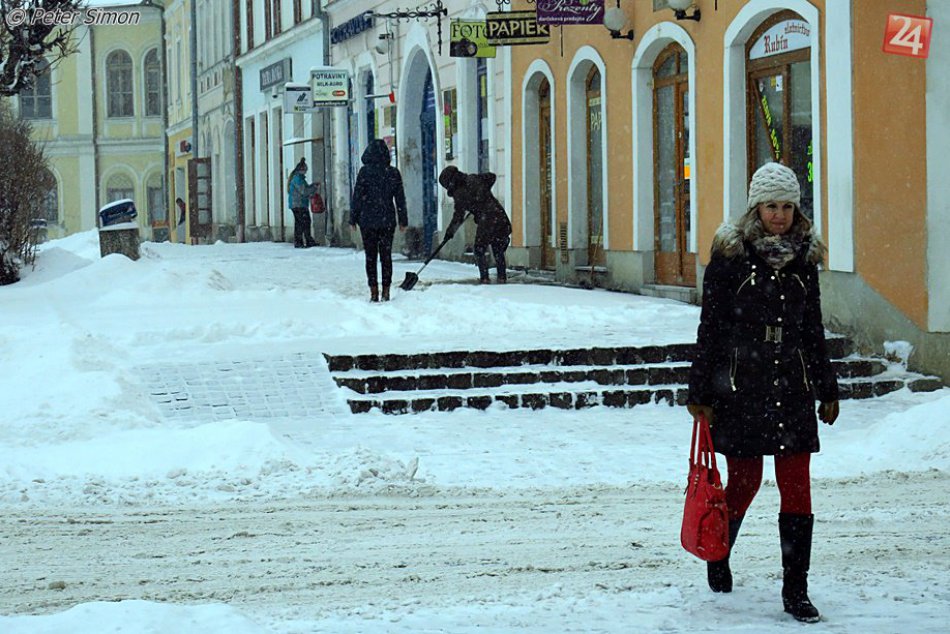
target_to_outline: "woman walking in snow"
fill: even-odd
[[[366,148],[361,158],[363,165],[358,174],[352,197],[350,225],[354,228],[359,225],[364,246],[367,278],[372,302],[380,302],[380,297],[377,273],[377,257],[380,263],[382,275],[382,301],[389,301],[392,276],[392,245],[397,219],[400,231],[405,231],[408,224],[406,201],[401,175],[397,168],[390,165],[390,151],[384,140],[374,139]]]
[[[690,374],[688,408],[693,416],[705,415],[712,425],[714,450],[726,456],[730,547],[735,543],[743,518],[761,484],[764,455],[773,456],[781,503],[778,521],[782,553],[784,610],[800,621],[815,622],[821,617],[807,595],[813,523],[810,489],[810,455],[820,449],[814,400],[820,401],[819,412],[823,422],[833,424],[838,415],[838,385],[828,356],[821,315],[817,264],[823,259],[824,247],[800,209],[800,185],[792,169],[772,162],[756,170],[750,184],[747,212],[734,224],[726,223],[717,230],[703,284],[703,302],[696,351]],[[714,592],[731,592],[732,578],[728,555],[723,561],[707,563],[708,584]]]

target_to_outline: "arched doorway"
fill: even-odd
[[[420,124],[421,140],[420,144],[423,194],[423,249],[426,256],[432,252],[433,242],[433,236],[438,227],[437,210],[437,181],[436,168],[437,164],[436,149],[436,105],[431,70],[427,70],[422,97],[422,106],[419,120]]]
[[[657,283],[682,286],[694,286],[696,282],[695,271],[695,254],[689,251],[690,221],[690,184],[691,162],[689,136],[689,81],[687,52],[678,44],[674,43],[665,48],[653,64],[654,192],[654,263]]]
[[[747,126],[748,178],[764,163],[772,161],[779,162],[791,168],[798,177],[801,189],[801,210],[809,219],[814,217],[814,188],[813,165],[810,25],[794,11],[782,11],[769,18],[758,27],[746,44],[747,94]]]
[[[597,66],[592,66],[588,73],[585,83],[585,113],[587,137],[587,155],[586,159],[587,189],[588,261],[590,266],[603,266],[607,260],[604,252],[603,199],[603,163],[604,135],[602,115],[601,75]]]

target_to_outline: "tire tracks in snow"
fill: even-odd
[[[84,602],[135,599],[181,603],[227,602],[251,614],[303,609],[313,616],[381,611],[407,605],[447,606],[463,603],[526,601],[525,597],[551,591],[574,597],[592,593],[649,592],[670,587],[687,594],[706,594],[704,566],[680,550],[678,537],[682,498],[678,485],[650,483],[638,486],[438,493],[428,497],[350,497],[266,503],[256,501],[175,508],[7,508],[0,518],[0,614],[54,613]],[[812,588],[852,588],[854,598],[873,600],[907,579],[906,596],[888,596],[891,601],[950,605],[946,571],[950,568],[950,503],[946,500],[950,474],[933,471],[918,473],[890,472],[867,477],[813,482],[816,520]],[[780,563],[776,519],[779,498],[773,484],[766,484],[750,510],[733,558],[738,587],[779,583]],[[921,581],[934,590],[925,597],[914,594]]]

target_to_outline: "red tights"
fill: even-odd
[[[792,514],[811,514],[810,477],[810,453],[800,453],[794,455],[774,457],[775,473],[781,499],[781,512]],[[728,480],[725,493],[730,519],[737,519],[745,515],[761,484],[763,468],[763,457],[746,458],[727,457]]]

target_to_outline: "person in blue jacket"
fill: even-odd
[[[316,242],[312,237],[309,205],[310,197],[317,192],[318,184],[308,184],[306,180],[307,164],[305,158],[301,158],[290,175],[287,186],[288,194],[288,205],[291,209],[295,218],[294,231],[294,248],[307,248],[316,246]]]
[[[358,226],[363,240],[367,281],[370,288],[370,299],[374,302],[380,301],[380,292],[377,271],[377,259],[380,264],[382,275],[382,301],[389,301],[393,270],[392,263],[392,245],[397,219],[400,231],[405,231],[408,225],[407,207],[402,178],[398,169],[391,165],[390,149],[382,139],[373,139],[366,148],[361,157],[363,165],[358,174],[352,197],[350,224],[353,228]]]

